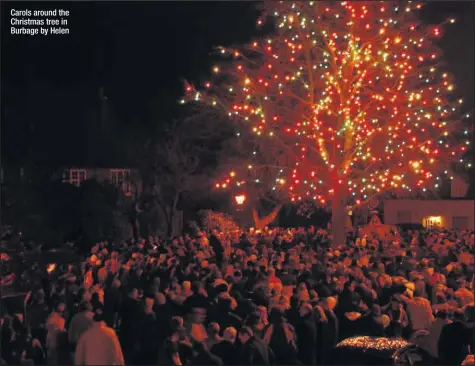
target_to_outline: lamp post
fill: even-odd
[[[235,201],[238,206],[238,211],[241,207],[242,209],[242,206],[245,200],[246,200],[246,196],[243,194],[239,195],[237,195],[234,197]]]
[[[237,207],[236,210],[236,219],[240,227],[246,226],[245,225],[245,215],[243,205],[246,200],[246,196],[243,194],[238,194],[240,195],[235,195],[234,198]]]

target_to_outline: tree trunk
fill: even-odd
[[[173,236],[174,227],[173,226],[174,212],[171,212],[168,218],[167,227],[167,235],[169,238]]]
[[[138,218],[139,217],[135,217],[131,218],[131,224],[132,228],[133,236],[135,240],[139,240],[138,239],[140,235],[140,224]]]
[[[270,214],[262,218],[259,218],[258,212],[254,207],[252,211],[254,223],[256,229],[260,230],[272,223],[277,216],[279,212],[282,207],[282,205],[277,205],[272,211]]]
[[[172,204],[171,207],[167,208],[168,218],[167,233],[168,237],[169,237],[173,236],[175,227],[174,226],[174,221],[177,207],[180,196],[180,193],[176,193]]]
[[[332,202],[332,207],[331,226],[333,239],[332,240],[332,246],[346,245],[346,230],[345,225],[347,217],[346,208],[346,202],[345,197],[342,193],[335,190],[334,196]]]

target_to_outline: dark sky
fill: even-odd
[[[155,134],[159,126],[178,112],[176,102],[182,90],[181,78],[196,80],[205,77],[211,66],[210,50],[213,45],[237,43],[247,40],[253,33],[257,14],[250,2],[110,2],[2,2],[1,90],[2,94],[2,161],[15,164],[58,165],[104,165],[119,164],[127,158],[121,154],[126,140],[133,136],[139,141],[144,136]],[[426,21],[437,22],[454,15],[459,21],[448,28],[441,43],[450,69],[455,75],[460,92],[473,108],[474,28],[473,1],[432,1],[423,14]],[[69,35],[31,36],[10,35],[10,9],[36,9],[61,8],[69,10]],[[107,124],[101,124],[99,89],[102,85],[108,100]]]

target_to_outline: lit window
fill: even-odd
[[[81,183],[87,179],[87,173],[86,169],[70,169],[69,172],[69,183],[78,186],[80,186]]]
[[[133,193],[132,192],[130,181],[130,170],[126,169],[111,169],[111,180],[113,184],[114,185],[119,188],[123,191],[125,195],[129,196]]]

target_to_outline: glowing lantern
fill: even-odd
[[[242,205],[244,202],[246,198],[246,196],[244,195],[238,195],[234,197],[236,202],[238,205]]]

